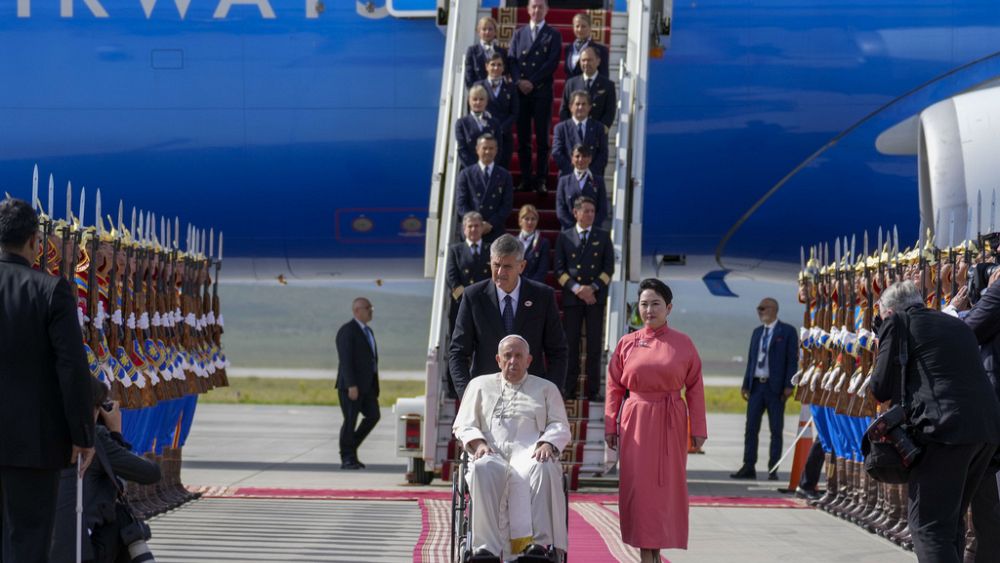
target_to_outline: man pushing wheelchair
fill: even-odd
[[[460,440],[469,456],[467,479],[472,500],[469,517],[471,521],[470,562],[494,562],[513,559],[522,562],[537,561],[562,561],[567,547],[567,509],[559,453],[570,441],[569,423],[561,393],[552,382],[526,373],[532,359],[527,341],[518,335],[509,335],[499,342],[497,360],[502,372],[473,378],[465,390],[453,427],[454,434]]]

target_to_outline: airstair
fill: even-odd
[[[457,238],[459,220],[456,210],[457,146],[453,133],[454,121],[466,113],[467,103],[463,79],[465,50],[477,40],[475,29],[478,18],[490,15],[499,22],[498,41],[506,47],[516,28],[529,22],[524,8],[486,8],[479,1],[450,0],[447,12],[439,14],[439,23],[446,19],[446,42],[425,248],[425,276],[435,279],[426,368],[426,396],[415,399],[401,399],[396,408],[399,455],[411,458],[407,480],[426,483],[436,476],[448,480],[460,446],[450,435],[456,408],[455,400],[447,398],[448,330],[449,293],[446,286],[447,250]],[[638,276],[641,253],[641,231],[648,64],[651,50],[662,49],[660,42],[669,25],[671,1],[631,0],[615,2],[613,10],[586,10],[593,21],[594,39],[610,47],[610,75],[618,90],[617,118],[609,131],[609,162],[604,174],[610,200],[608,222],[603,227],[610,230],[616,253],[615,273],[610,288],[602,366],[606,366],[608,353],[628,328],[627,283]],[[604,446],[603,404],[572,398],[566,404],[574,438],[561,457],[572,489],[577,488],[581,476],[603,475],[613,462]],[[513,210],[505,226],[512,235],[518,233],[517,210],[528,202],[539,208],[539,233],[550,240],[553,250],[560,228],[554,208],[558,167],[550,159],[549,194],[515,192]],[[564,46],[573,40],[572,15],[585,10],[552,8],[545,20],[562,34]],[[558,121],[565,75],[561,61],[555,76],[552,128]],[[516,187],[520,182],[520,164],[515,150],[510,168]],[[545,281],[562,294],[551,271]],[[579,374],[567,374],[568,383]]]

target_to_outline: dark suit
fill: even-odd
[[[489,79],[485,79],[476,83],[487,89],[489,97],[487,111],[498,121],[501,139],[501,148],[498,152],[497,162],[505,168],[509,169],[513,148],[513,130],[519,111],[519,98],[516,85],[503,79],[495,92]]]
[[[477,211],[483,216],[483,220],[489,223],[493,227],[490,233],[483,236],[483,240],[490,243],[504,233],[504,225],[513,207],[513,183],[510,172],[494,163],[487,186],[483,170],[478,164],[464,168],[458,175],[457,184],[456,206],[459,225],[463,216],[470,211]]]
[[[514,32],[509,48],[512,76],[515,83],[523,79],[531,82],[535,88],[528,94],[522,94],[518,88],[520,110],[517,122],[519,142],[518,152],[523,182],[530,186],[537,182],[544,182],[548,176],[549,134],[551,122],[553,95],[553,75],[558,66],[562,51],[562,35],[547,23],[538,30],[536,38],[532,42],[530,25],[525,25]],[[532,175],[532,124],[537,148],[535,171]]]
[[[767,360],[767,374],[766,381],[761,381],[755,375],[760,356],[761,340],[764,334],[764,326],[758,326],[752,334],[742,389],[749,391],[745,437],[744,464],[752,468],[757,462],[758,439],[763,415],[767,411],[771,437],[769,452],[768,469],[774,466],[781,457],[783,442],[782,436],[785,405],[784,392],[793,388],[791,379],[797,369],[798,357],[798,337],[796,329],[792,325],[777,321],[770,336],[766,354]]]
[[[32,269],[27,260],[15,255],[3,254],[0,259],[0,357],[0,500],[3,516],[3,561],[45,561],[53,531],[58,486],[59,470],[69,465],[72,446],[92,447],[94,443],[94,418],[90,374],[78,321],[75,293],[65,279],[48,275]]]
[[[585,392],[588,398],[594,399],[600,392],[601,373],[600,369],[603,338],[603,322],[608,294],[608,286],[614,271],[614,250],[609,232],[596,228],[590,228],[585,248],[582,244],[578,230],[574,227],[562,231],[557,239],[555,255],[555,273],[563,290],[563,323],[568,345],[568,378],[566,392],[567,396],[575,396],[577,378],[580,373],[580,341],[584,324],[586,324],[586,368],[587,382]],[[574,294],[572,290],[576,284],[594,286],[596,301],[595,305],[587,305]]]
[[[380,412],[378,403],[379,389],[377,343],[374,350],[360,323],[353,318],[339,329],[336,338],[336,343],[339,360],[337,382],[340,404],[344,419],[339,438],[340,455],[343,462],[357,461],[357,450],[379,420]],[[348,394],[348,388],[353,386],[358,387],[358,400],[351,401]],[[364,418],[358,426],[359,413]]]
[[[557,185],[556,206],[557,217],[563,229],[570,229],[577,223],[573,213],[573,203],[579,196],[587,196],[595,200],[596,210],[594,225],[600,227],[604,222],[607,216],[608,200],[603,176],[591,173],[587,178],[582,187],[576,177],[575,170],[560,177]]]
[[[988,378],[996,394],[1000,398],[1000,285],[995,284],[984,291],[981,298],[965,319],[966,324],[973,330],[980,347],[980,356]],[[1000,561],[1000,499],[995,486],[980,486],[971,502],[973,527],[976,531],[976,562]],[[995,455],[984,478],[984,485],[1000,470],[1000,462]]]
[[[475,149],[480,135],[488,133],[496,137],[498,146],[498,155],[503,149],[503,145],[499,121],[490,115],[488,111],[483,114],[483,126],[479,124],[474,115],[468,114],[455,121],[455,134],[458,147],[458,155],[460,163],[464,168],[477,163],[479,159]]]
[[[449,332],[453,327],[459,304],[466,287],[483,280],[491,278],[489,262],[489,246],[480,239],[478,256],[474,256],[468,242],[460,242],[452,244],[449,248],[447,265],[446,282],[452,297],[449,320]]]
[[[573,147],[581,143],[578,126],[572,119],[556,125],[553,132],[553,147],[552,156],[560,170],[560,175],[564,175],[573,171],[572,156]],[[604,176],[608,158],[608,142],[607,133],[603,124],[592,119],[587,119],[584,125],[584,136],[582,144],[588,146],[592,155],[590,170],[596,176]]]
[[[614,82],[599,74],[594,77],[589,89],[582,75],[576,76],[566,81],[563,92],[562,103],[560,111],[560,120],[565,121],[571,118],[570,98],[573,93],[581,90],[586,91],[590,94],[592,106],[590,117],[602,123],[608,128],[614,123],[617,111],[616,100],[616,86]]]
[[[546,238],[542,237],[539,231],[536,231],[533,237],[530,245],[526,248],[524,257],[526,264],[522,276],[537,282],[544,283],[546,277],[550,269],[550,243]]]
[[[596,50],[600,59],[598,70],[598,74],[606,78],[610,76],[609,71],[609,62],[610,56],[608,47],[591,39],[586,42],[579,51],[583,51],[583,48],[591,47]],[[574,64],[572,58],[573,54],[577,51],[575,41],[566,45],[565,49],[564,64],[564,68],[565,74],[568,79],[581,75],[582,71],[578,61]]]
[[[83,481],[84,509],[83,560],[94,560],[98,562],[115,561],[119,541],[110,541],[118,539],[121,523],[116,521],[115,502],[119,489],[112,476],[141,484],[153,484],[161,479],[161,471],[156,463],[132,453],[129,446],[120,434],[109,432],[105,426],[99,425],[96,432],[95,458],[85,473]],[[76,487],[76,472],[73,468],[61,471],[55,538],[52,546],[51,563],[71,563],[75,561]]]
[[[879,335],[879,348],[873,372],[871,390],[877,400],[899,402],[901,388],[900,347],[903,341],[904,319],[910,336],[906,377],[906,402],[914,439],[925,447],[921,458],[911,471],[908,484],[909,504],[908,522],[918,560],[960,562],[964,551],[964,532],[962,521],[972,498],[980,486],[996,487],[996,481],[987,476],[989,464],[1000,438],[1000,403],[979,358],[976,336],[963,321],[918,305],[905,310],[905,320],[898,312],[883,322]]]
[[[499,341],[507,335],[501,315],[496,285],[492,280],[485,280],[467,288],[462,299],[449,351],[450,374],[457,392],[460,397],[471,378],[500,371],[496,358]],[[560,322],[554,291],[549,287],[522,277],[519,296],[514,317],[514,333],[524,337],[528,343],[533,360],[527,372],[553,382],[559,389],[563,389],[566,370],[566,341]]]
[[[465,68],[464,81],[466,90],[477,82],[488,78],[487,59],[482,43],[478,41],[468,48],[465,55]],[[506,49],[494,43],[494,51],[500,53],[504,58],[504,66],[506,70],[509,67],[508,56]]]

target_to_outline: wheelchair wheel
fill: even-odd
[[[461,463],[454,467],[452,475],[452,515],[451,560],[455,563],[465,563],[471,555],[471,550],[469,528],[470,524],[469,520],[471,508],[468,488],[465,479],[466,460],[463,458]]]

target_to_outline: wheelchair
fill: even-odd
[[[471,526],[471,516],[474,509],[466,475],[470,458],[469,454],[463,450],[458,463],[453,465],[452,473],[451,540],[450,545],[451,559],[452,563],[496,563],[502,560],[496,558],[477,558],[473,556],[473,542]],[[560,549],[550,548],[550,552],[545,556],[534,556],[522,555],[512,560],[518,563],[567,563],[569,554]],[[569,516],[568,495],[568,481],[564,472],[562,481],[566,510],[567,528]]]

